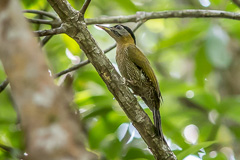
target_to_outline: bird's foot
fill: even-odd
[[[128,86],[131,84],[137,83],[135,81],[129,80],[125,78],[123,78],[123,84],[127,85]]]

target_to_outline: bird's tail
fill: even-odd
[[[159,109],[154,108],[153,110],[153,114],[154,124],[157,130],[158,135],[160,136],[162,140],[166,142],[166,141],[163,134],[161,124],[161,118]]]

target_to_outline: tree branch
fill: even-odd
[[[53,35],[49,35],[49,36],[44,37],[41,42],[40,42],[42,47],[51,39]]]
[[[28,155],[27,159],[41,160],[44,159],[48,160],[69,159],[69,160],[82,159],[96,160],[97,156],[87,151],[84,144],[84,135],[79,120],[71,110],[69,104],[72,97],[68,93],[65,88],[57,87],[47,71],[48,68],[41,50],[37,41],[21,13],[19,1],[13,0],[0,0],[0,57],[5,71],[8,77],[11,87],[12,94],[21,116],[21,126],[25,134],[24,134],[26,142],[26,151]]]
[[[50,13],[45,11],[39,10],[24,10],[23,13],[30,13],[42,15],[53,19],[60,19],[58,17],[53,14]]]
[[[67,1],[57,0],[48,0],[51,5],[58,14],[60,10],[64,11],[65,15],[59,15],[63,21],[68,23],[67,27],[71,27],[66,30],[66,33],[76,41],[84,52],[92,64],[107,86],[109,90],[114,96],[135,127],[137,129],[157,160],[172,159],[176,159],[174,153],[169,149],[168,145],[162,142],[156,132],[153,124],[147,114],[143,110],[137,101],[137,100],[126,85],[121,77],[96,43],[96,42],[91,35],[88,30],[85,22],[83,16],[73,9]],[[67,20],[70,18],[67,16],[71,16],[71,21]]]
[[[48,30],[44,30],[34,31],[35,34],[37,34],[37,36],[42,37],[40,36],[45,36],[52,35],[61,34],[66,32],[65,28],[62,26],[61,27],[55,28]]]
[[[83,16],[84,15],[91,1],[92,0],[85,0],[85,1],[82,8],[81,7],[80,14],[81,12]]]
[[[40,19],[33,19],[27,18],[27,20],[31,23],[39,24],[43,24],[52,25],[52,20]]]
[[[240,1],[238,0],[232,0],[234,4],[235,3],[240,9]]]
[[[6,78],[0,85],[0,93],[6,88],[9,83],[8,79]],[[49,36],[44,37],[42,41],[40,42],[42,47],[51,39],[53,35],[49,35]]]
[[[61,4],[60,2],[60,5],[58,1],[48,0],[49,4],[52,6],[54,6],[54,9],[56,13],[57,13],[61,20],[66,21],[72,21],[70,20],[74,17],[78,19],[78,18],[80,18],[73,15],[77,13],[77,10],[74,9],[67,0],[62,0]],[[71,8],[68,8],[69,7]]]
[[[96,18],[91,19],[87,19],[85,20],[88,25],[91,24],[104,24],[117,23],[136,22],[144,20],[154,19],[165,18],[222,18],[231,19],[240,20],[240,14],[238,13],[229,12],[217,10],[181,10],[177,11],[170,11],[150,12],[137,12],[136,14],[127,16],[112,16]]]
[[[240,20],[240,14],[238,13],[224,11],[216,10],[179,10],[177,11],[170,11],[150,12],[137,12],[136,14],[127,16],[111,16],[101,17],[97,18],[85,19],[85,21],[87,25],[98,24],[108,24],[117,23],[136,22],[153,19],[168,18],[224,18],[229,19]],[[236,0],[233,0],[236,4],[240,3],[240,1]],[[27,10],[28,12],[26,13],[31,13],[31,10]],[[59,24],[60,26],[61,22],[59,19],[58,26]],[[59,18],[55,16],[55,20]],[[32,20],[33,24],[36,21]],[[44,12],[45,14],[49,12]],[[74,14],[72,13],[67,13],[70,14]],[[37,10],[33,10],[34,12]],[[53,14],[48,13],[51,15]],[[44,11],[39,11],[42,12]]]
[[[30,23],[41,24],[46,24],[50,25],[54,28],[55,28],[59,27],[62,23],[60,19],[58,18],[60,17],[55,16],[55,15],[45,11],[37,10],[24,10],[23,13],[28,13],[37,14],[39,15],[48,17],[53,19],[54,20],[38,19],[33,19],[27,18],[27,19]]]
[[[90,63],[90,61],[88,60],[84,60],[86,61],[80,62],[80,63],[73,66],[69,68],[58,73],[54,75],[54,78],[57,78],[67,73],[71,72],[80,68],[81,67],[86,65]]]
[[[8,79],[5,79],[0,85],[0,93],[6,88],[9,83]]]

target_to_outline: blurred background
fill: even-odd
[[[158,78],[164,102],[161,108],[163,131],[170,146],[179,159],[192,160],[208,159],[225,160],[235,160],[240,159],[240,60],[240,33],[239,28],[240,22],[236,20],[210,18],[174,18],[172,19],[156,19],[145,22],[135,33],[137,45],[147,56]],[[111,160],[150,160],[154,159],[148,148],[105,85],[91,64],[89,64],[74,72],[74,81],[73,85],[74,95],[74,102],[73,107],[81,112],[81,119],[84,124],[88,142],[87,147],[97,153],[102,159]],[[231,1],[219,0],[179,0],[175,1],[163,0],[131,0],[127,1],[117,0],[113,1],[105,0],[93,0],[86,13],[86,18],[94,18],[106,16],[132,15],[139,11],[160,11],[190,9],[213,9],[234,12],[239,12],[239,8]],[[24,153],[24,141],[11,93],[9,85],[0,95],[0,159],[15,159],[18,154]],[[66,35],[56,35],[43,48],[46,54],[46,59],[49,65],[49,70],[53,75],[86,59],[76,42]],[[99,45],[103,50],[114,44],[114,40],[103,31],[92,25],[88,25],[89,30]],[[23,9],[43,10],[54,13],[47,1],[35,0],[21,0]],[[84,0],[68,0],[75,9],[79,10]],[[116,68],[115,55],[115,49],[106,54]],[[32,25],[33,30],[50,29],[45,25]],[[6,78],[2,65],[0,63],[0,83]],[[141,105],[152,119],[152,114],[140,98],[138,98]],[[56,84],[61,84],[65,76],[56,79]],[[14,148],[7,152],[3,149],[3,145]],[[39,18],[34,14],[25,14],[26,17]],[[135,27],[137,23],[125,23],[131,28]]]

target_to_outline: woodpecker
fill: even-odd
[[[126,26],[122,25],[116,25],[112,27],[109,27],[98,25],[97,26],[105,31],[115,40],[117,44],[116,55],[116,60],[119,70],[121,74],[125,79],[129,88],[131,88],[134,94],[140,96],[147,106],[149,107],[153,114],[153,118],[155,127],[156,127],[157,133],[161,138],[161,139],[165,141],[162,131],[160,111],[159,111],[162,100],[162,96],[160,91],[158,82],[150,63],[144,54],[140,50],[136,45],[136,39],[134,34],[130,28]]]

